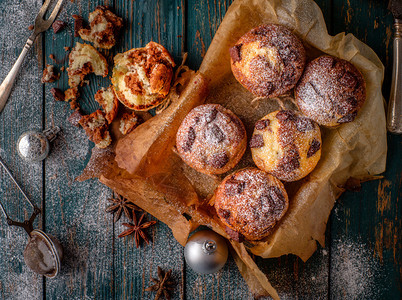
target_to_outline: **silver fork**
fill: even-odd
[[[11,91],[18,73],[23,61],[38,35],[42,32],[46,31],[52,24],[56,18],[59,11],[62,5],[63,0],[59,0],[55,6],[49,18],[45,21],[44,17],[51,0],[46,0],[42,6],[35,20],[33,32],[27,41],[22,51],[17,60],[8,74],[0,86],[0,112],[2,111],[6,103]]]

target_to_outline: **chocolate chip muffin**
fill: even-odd
[[[364,78],[358,69],[352,64],[345,60],[331,56],[326,55],[317,58],[309,63],[306,67],[305,71],[296,88],[296,103],[300,111],[308,117],[317,122],[318,124],[331,127],[353,121],[357,115],[358,111],[364,104],[366,97],[366,88]]]
[[[247,240],[260,240],[266,237],[270,234],[277,223],[284,215],[288,209],[289,201],[286,191],[280,180],[265,172],[255,168],[247,168],[238,171],[226,177],[221,183],[217,189],[215,195],[215,201],[214,205],[217,213],[222,222],[230,229],[242,234]]]
[[[254,132],[249,144],[251,149],[253,159],[257,167],[271,174],[284,181],[296,181],[308,175],[316,166],[321,156],[321,134],[318,124],[296,112],[288,110],[274,111],[256,122]]]
[[[240,38],[236,44],[229,49],[232,71],[236,79],[247,89],[252,93],[258,96],[269,97],[275,97],[285,93],[294,87],[302,74],[305,65],[306,57],[305,49],[300,39],[287,28],[283,26],[275,24],[266,24],[253,29]]]
[[[243,124],[240,120],[234,113],[220,105],[216,104],[205,104],[197,107],[190,111],[179,127],[176,138],[176,144],[177,150],[183,161],[193,168],[200,172],[207,174],[221,174],[226,172],[233,168],[239,161],[244,154],[247,144],[246,132]]]

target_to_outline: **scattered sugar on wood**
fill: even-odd
[[[331,256],[331,274],[330,281],[334,299],[378,299],[378,287],[376,286],[376,282],[380,276],[381,266],[379,262],[374,255],[374,251],[365,244],[359,241],[354,241],[347,239],[338,240],[332,243],[334,249]]]

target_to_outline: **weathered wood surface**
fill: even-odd
[[[198,275],[186,266],[183,255],[183,248],[176,242],[167,226],[159,222],[149,232],[151,244],[137,249],[132,238],[118,239],[117,235],[123,230],[121,221],[114,225],[110,215],[105,214],[106,200],[113,193],[95,180],[82,183],[73,181],[88,161],[93,144],[88,142],[83,132],[71,126],[66,120],[70,113],[67,103],[55,103],[49,92],[52,87],[67,88],[67,74],[63,71],[60,81],[44,86],[40,83],[41,70],[45,63],[55,64],[58,68],[66,66],[64,46],[71,46],[76,40],[68,30],[56,35],[50,29],[36,44],[35,48],[28,56],[9,102],[0,116],[0,154],[10,167],[29,195],[38,203],[43,199],[44,218],[40,225],[61,240],[65,248],[66,256],[61,275],[53,280],[44,279],[31,273],[24,264],[22,254],[26,239],[22,230],[7,227],[3,217],[0,222],[0,299],[152,299],[152,294],[143,290],[150,285],[150,277],[156,277],[157,265],[165,269],[173,269],[173,276],[177,286],[173,294],[173,299],[253,299],[231,258],[223,270],[213,275]],[[401,299],[401,207],[400,203],[401,137],[390,135],[387,169],[382,180],[364,183],[361,193],[347,192],[341,197],[332,214],[327,228],[327,246],[318,250],[306,264],[293,255],[267,260],[255,258],[284,299]],[[162,43],[174,56],[176,63],[180,63],[183,50],[189,53],[188,66],[197,69],[231,1],[163,0],[112,0],[108,1],[66,1],[64,9],[59,18],[72,25],[72,13],[82,14],[84,18],[99,4],[108,4],[125,20],[122,42],[115,49],[103,52],[111,59],[115,53],[142,46],[151,40]],[[344,31],[353,33],[374,49],[387,68],[383,91],[385,98],[389,96],[392,56],[392,19],[386,8],[386,1],[364,0],[319,0],[330,34]],[[0,79],[4,78],[17,57],[28,35],[27,27],[33,20],[41,1],[16,1],[4,0],[0,2]],[[61,137],[55,141],[51,154],[43,164],[27,165],[16,154],[15,144],[20,134],[27,129],[47,127],[54,124],[63,127]],[[0,171],[0,197],[14,217],[21,219],[27,214],[22,198],[4,172]],[[92,97],[98,88],[110,84],[109,79],[92,76],[90,85],[83,88],[83,110],[88,113],[99,107]],[[50,53],[55,55],[57,64],[49,59]]]
[[[40,81],[40,75],[42,71],[42,49],[40,40],[38,40],[26,58],[9,101],[0,116],[0,155],[11,170],[29,197],[40,207],[43,193],[43,173],[42,164],[27,165],[18,157],[16,150],[16,142],[20,134],[29,129],[42,129],[43,115],[43,90]],[[22,228],[9,227],[1,214],[0,225],[0,299],[17,299],[40,298],[43,291],[43,278],[33,274],[25,265],[22,254],[28,240],[28,236]],[[34,19],[32,12],[38,10],[41,5],[41,1],[24,0],[19,3],[12,0],[0,1],[0,76],[1,80],[5,77],[17,58],[29,35],[27,28]],[[5,172],[1,168],[0,173],[0,200],[5,206],[11,218],[21,221],[30,216],[32,210],[21,194]],[[37,218],[36,225],[40,224]]]

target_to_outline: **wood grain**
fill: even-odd
[[[330,219],[331,237],[331,261],[330,296],[334,299],[351,297],[350,291],[354,291],[354,297],[365,299],[401,299],[401,240],[400,236],[402,211],[398,201],[401,191],[401,161],[400,157],[401,149],[401,140],[399,136],[388,135],[388,141],[387,170],[384,174],[384,179],[362,184],[362,191],[357,193],[347,192],[342,196],[335,207]],[[389,95],[392,66],[392,43],[391,39],[393,22],[391,14],[387,9],[387,2],[371,0],[359,1],[352,1],[334,0],[331,12],[340,12],[333,17],[333,33],[344,32],[351,33],[369,45],[379,56],[385,67],[385,78],[382,92],[387,100]],[[360,272],[349,270],[350,282],[355,275],[361,276],[360,283],[365,286],[361,289],[354,287],[352,282],[339,286],[339,276],[344,277],[336,268],[342,263],[347,262],[353,263],[355,258],[360,257],[360,262],[355,262],[355,268],[360,268]],[[354,248],[354,252],[350,252],[350,259],[344,259],[348,251],[338,251],[348,245]]]
[[[45,92],[46,126],[55,125],[62,127],[62,132],[57,140],[53,144],[53,149],[45,164],[46,210],[46,230],[60,239],[64,247],[65,257],[61,274],[55,280],[46,280],[46,297],[50,299],[79,299],[112,298],[114,290],[113,282],[114,274],[113,264],[114,242],[112,216],[103,212],[107,205],[107,198],[112,197],[112,192],[106,187],[93,180],[81,183],[74,180],[82,171],[89,159],[93,143],[89,142],[82,129],[73,126],[66,120],[72,112],[68,103],[56,102],[50,93],[51,87],[57,87],[63,90],[67,88],[67,72],[63,71],[60,81],[45,85]],[[103,3],[99,1],[82,1],[73,3],[66,1],[64,9],[59,18],[69,24],[69,28],[55,35],[52,30],[46,31],[45,42],[45,51],[46,63],[53,64],[59,69],[63,66],[67,69],[68,63],[64,46],[72,47],[77,41],[84,42],[79,38],[73,38],[72,34],[73,22],[72,14],[81,14],[87,21],[89,12],[93,11],[96,6]],[[90,84],[82,87],[82,97],[80,103],[85,113],[90,113],[96,110],[100,106],[94,101],[93,96],[100,87],[109,85],[108,79],[92,75],[88,77]],[[51,53],[55,55],[57,63],[48,58]]]
[[[176,284],[176,288],[171,294],[173,299],[188,299],[184,294],[185,276],[184,272],[183,249],[173,237],[171,231],[165,224],[159,222],[146,232],[151,238],[150,246],[144,244],[137,249],[132,237],[115,240],[114,264],[115,268],[115,299],[153,299],[153,293],[143,291],[151,285],[151,277],[157,278],[157,267],[159,266],[166,271],[172,269],[173,280]],[[161,43],[174,57],[176,64],[181,64],[183,36],[182,16],[183,8],[180,0],[166,1],[120,1],[115,2],[114,8],[117,14],[123,18],[126,25],[120,44],[114,51],[123,52],[138,47],[143,47],[150,41]],[[124,230],[120,221],[115,228],[115,237]]]
[[[0,154],[26,193],[39,207],[42,203],[42,163],[29,164],[21,160],[16,151],[16,143],[20,134],[31,129],[42,129],[42,119],[43,115],[42,106],[42,86],[40,82],[42,68],[41,39],[39,38],[27,56],[24,62],[13,90],[7,103],[0,115]],[[42,277],[32,273],[24,263],[23,252],[29,238],[23,229],[15,227],[8,227],[2,214],[0,220],[0,275],[0,299],[27,299],[27,297],[39,298],[42,293]],[[28,27],[33,21],[34,17],[31,12],[39,10],[42,1],[22,1],[18,3],[12,0],[0,1],[0,75],[1,81],[5,78],[21,51],[30,33]],[[11,218],[21,221],[30,216],[32,210],[21,194],[5,172],[1,168],[0,173],[0,200],[5,206]],[[34,226],[39,226],[39,217]]]

